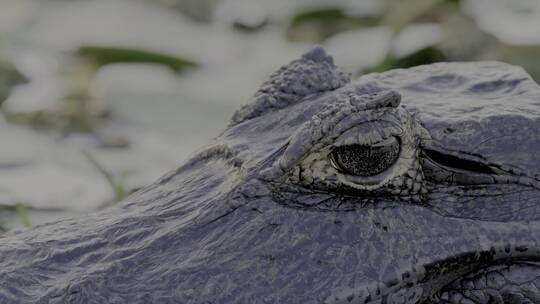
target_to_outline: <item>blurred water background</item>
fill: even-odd
[[[336,63],[356,77],[366,73],[444,61],[499,60],[523,66],[538,82],[540,78],[540,0],[273,0],[0,0],[0,231],[34,226],[40,223],[78,215],[111,205],[175,167],[224,128],[235,109],[249,98],[270,73],[316,44],[323,45],[335,58]]]

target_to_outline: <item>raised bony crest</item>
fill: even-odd
[[[317,46],[301,56],[301,58],[294,60],[288,64],[283,66],[273,73],[267,81],[262,84],[260,88],[249,101],[246,105],[242,106],[232,117],[230,125],[233,126],[242,122],[288,106],[297,103],[308,96],[312,96],[337,89],[345,85],[350,82],[350,76],[342,71],[334,65],[333,58],[326,53],[322,47]]]

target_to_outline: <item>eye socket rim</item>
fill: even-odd
[[[342,174],[359,178],[364,178],[368,179],[377,177],[384,174],[390,170],[396,165],[400,158],[402,150],[402,144],[401,139],[397,136],[390,136],[390,137],[368,146],[368,145],[355,144],[343,145],[337,146],[332,148],[329,154],[329,159],[331,166],[341,174]],[[372,174],[366,175],[362,175],[356,174],[350,170],[348,170],[338,163],[340,163],[336,158],[335,152],[337,148],[341,148],[351,146],[373,147],[377,147],[381,149],[389,146],[394,144],[398,145],[397,146],[397,150],[391,162],[383,169]],[[384,143],[389,142],[388,145]]]

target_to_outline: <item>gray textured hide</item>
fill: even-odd
[[[538,180],[540,165],[540,89],[521,68],[494,62],[466,63],[443,63],[366,75],[352,82],[319,47],[274,73],[248,104],[237,112],[228,128],[180,167],[112,208],[81,218],[48,224],[26,231],[7,233],[0,238],[0,303],[470,303],[540,303],[540,209]],[[335,167],[335,154],[356,145],[363,155],[383,139],[393,144],[394,154],[381,154],[379,167],[394,158],[396,141],[400,146],[398,160],[387,170],[375,176],[355,176]],[[364,171],[363,159],[354,156],[341,157]]]

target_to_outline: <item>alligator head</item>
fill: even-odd
[[[353,82],[333,65],[332,58],[318,47],[275,72],[247,104],[235,114],[228,129],[179,168],[127,199],[120,206],[80,219],[48,224],[33,230],[8,234],[0,239],[0,302],[95,303],[424,303],[540,303],[540,152],[540,89],[523,70],[501,63],[444,63],[366,75]]]

